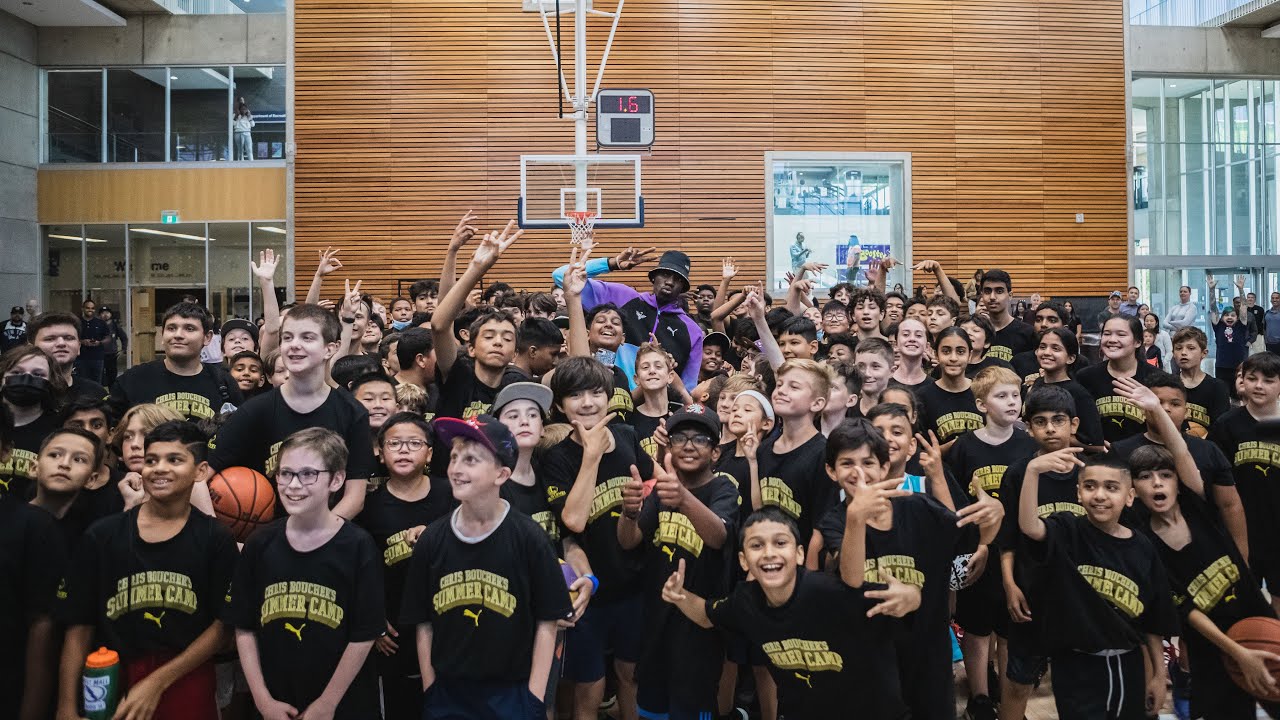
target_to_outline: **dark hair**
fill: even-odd
[[[795,521],[776,506],[767,506],[751,513],[743,523],[738,534],[738,547],[742,549],[745,545],[746,532],[749,528],[757,524],[765,522],[772,522],[784,525],[792,534],[797,546],[804,547],[804,542],[801,537],[799,529]]]
[[[524,320],[519,327],[516,345],[517,352],[522,353],[531,348],[558,347],[564,344],[564,335],[552,321],[538,317],[531,317]]]
[[[956,326],[950,326],[945,328],[937,334],[933,344],[935,351],[939,348],[942,341],[949,337],[960,337],[964,342],[967,348],[972,352],[973,346],[972,340],[967,332],[961,328]]]
[[[265,370],[265,364],[262,358],[258,353],[251,350],[245,350],[237,353],[232,356],[229,361],[229,366],[233,366],[242,359],[250,359],[258,362],[259,366]]]
[[[945,308],[953,318],[959,318],[960,314],[960,306],[954,299],[946,295],[940,295],[931,298],[925,302],[926,308],[932,308],[936,306]]]
[[[380,368],[375,371],[366,372],[357,376],[353,379],[349,381],[349,391],[354,395],[362,386],[373,383],[385,383],[391,386],[394,394],[395,385],[390,378]]]
[[[1169,373],[1157,368],[1152,368],[1141,383],[1152,390],[1159,388],[1170,388],[1180,391],[1185,396],[1186,392],[1186,388],[1180,377]]]
[[[1104,468],[1121,472],[1127,479],[1131,479],[1129,464],[1112,453],[1108,453],[1084,458],[1084,464],[1078,476],[1078,481],[1083,479],[1083,471],[1093,467]]]
[[[913,432],[916,428],[911,419],[912,412],[907,406],[897,403],[893,403],[881,402],[873,407],[866,413],[865,417],[868,422],[874,423],[874,420],[883,417],[896,418],[901,418],[907,421]],[[903,385],[901,388],[892,388],[911,391]],[[919,418],[918,409],[915,413]],[[914,402],[914,393],[912,393],[912,398]]]
[[[886,299],[884,294],[875,288],[869,287],[862,287],[855,290],[849,304],[851,308],[856,309],[863,302],[869,299],[874,302],[882,313],[886,310]]]
[[[86,412],[100,412],[104,417],[109,427],[114,426],[116,419],[111,404],[106,399],[89,396],[77,396],[69,399],[63,410],[64,419],[69,418],[77,413]]]
[[[399,331],[392,331],[385,334],[379,342],[377,354],[380,360],[386,360],[390,353],[390,346],[400,340],[401,334]]]
[[[1154,334],[1160,332],[1161,328],[1161,324],[1159,316],[1153,312],[1149,312],[1141,321],[1143,324],[1144,330],[1148,330],[1145,326],[1147,317],[1154,318],[1155,327],[1150,329]]]
[[[1136,316],[1120,315],[1115,315],[1104,321],[1102,330],[1105,330],[1106,326],[1114,321],[1124,322],[1128,326],[1135,343],[1135,349],[1134,354],[1139,363],[1144,362],[1145,358],[1141,345],[1141,340],[1143,333],[1142,323]]]
[[[1024,406],[1024,417],[1029,420],[1040,413],[1061,413],[1073,418],[1078,417],[1077,409],[1075,401],[1067,390],[1057,385],[1042,385],[1033,389],[1027,396]]]
[[[334,362],[330,372],[332,378],[340,387],[354,391],[351,387],[352,381],[363,375],[382,371],[380,361],[374,355],[346,355]]]
[[[181,302],[167,308],[162,317],[162,327],[171,317],[177,317],[188,320],[198,320],[201,324],[204,333],[207,334],[215,329],[213,319],[207,310],[198,304],[187,302]]]
[[[409,300],[416,301],[421,295],[438,295],[439,289],[439,281],[434,279],[428,279],[426,280],[419,280],[411,284],[409,291]]]
[[[753,344],[760,339],[758,332],[752,320],[746,317],[742,317],[733,321],[732,330],[732,336],[735,342],[745,344]]]
[[[1033,316],[1038,315],[1041,310],[1051,310],[1056,314],[1063,325],[1067,324],[1069,318],[1069,314],[1061,303],[1050,301],[1043,301],[1034,309]]]
[[[706,381],[706,386],[707,398],[704,404],[708,407],[713,408],[717,407],[719,398],[728,379],[728,376],[721,374],[717,374]]]
[[[553,393],[553,397],[557,403],[571,394],[599,389],[607,396],[612,395],[614,388],[613,372],[593,357],[579,357],[568,357],[558,364],[549,385]]]
[[[1128,468],[1130,475],[1134,478],[1145,472],[1153,472],[1163,470],[1176,472],[1176,464],[1173,455],[1164,447],[1157,445],[1145,445],[1136,449],[1128,458]]]
[[[846,282],[838,283],[832,286],[829,290],[829,298],[834,299],[836,294],[841,291],[847,291],[850,295],[851,300],[855,290],[854,286]]]
[[[338,342],[341,338],[342,325],[334,313],[317,304],[303,303],[295,306],[285,315],[281,322],[281,334],[286,324],[307,320],[315,322],[319,327],[322,340],[326,344]]]
[[[801,336],[806,342],[817,342],[817,328],[811,320],[802,316],[793,316],[780,324],[778,331],[779,336],[786,334]]]
[[[708,290],[714,293],[718,290],[715,286],[708,284],[699,284],[695,289],[696,292],[700,292],[704,290]]]
[[[58,435],[73,435],[84,439],[90,442],[93,449],[93,466],[96,471],[104,461],[106,451],[103,443],[99,437],[87,430],[81,428],[64,426],[53,430],[46,435],[39,447],[39,454],[43,454],[44,450]]]
[[[889,444],[882,434],[873,425],[869,419],[853,418],[842,421],[828,436],[825,451],[825,462],[828,467],[834,468],[839,455],[843,452],[851,451],[866,447],[881,464],[888,463],[890,456]],[[901,407],[893,404],[884,407]]]
[[[63,325],[69,325],[74,328],[78,340],[81,335],[81,322],[74,314],[58,312],[47,312],[36,316],[28,324],[27,337],[34,343],[40,331],[49,327]]]
[[[153,443],[162,442],[177,442],[185,446],[192,456],[197,465],[207,461],[209,451],[208,444],[209,436],[204,432],[193,422],[182,420],[172,420],[160,424],[146,434],[144,442],[144,449],[149,448]]]
[[[545,314],[555,314],[559,308],[554,296],[549,292],[537,292],[526,296],[525,303],[526,311],[529,313],[537,312]]]
[[[821,307],[821,314],[825,317],[828,313],[833,312],[843,313],[847,320],[849,308],[844,304],[836,300],[831,300]]]
[[[465,330],[469,336],[464,340],[468,345],[470,342],[470,329],[475,320],[487,312],[497,311],[491,308],[477,306],[463,311],[456,317],[453,323],[452,328],[455,339],[464,343],[463,333]]]
[[[871,337],[859,341],[855,350],[855,354],[868,353],[878,354],[892,365],[894,358],[894,351],[891,345],[884,339],[877,337]]]
[[[490,302],[494,296],[500,293],[506,295],[514,292],[514,288],[510,285],[504,282],[494,282],[482,292],[482,300],[485,302]]]
[[[1036,341],[1037,348],[1044,338],[1050,335],[1057,337],[1062,344],[1068,355],[1076,359],[1069,365],[1074,365],[1079,358],[1079,344],[1075,334],[1068,327],[1064,327],[1048,328],[1038,334]]]
[[[865,381],[863,374],[856,366],[853,362],[840,360],[832,360],[827,363],[837,377],[843,380],[847,389],[850,394],[855,396],[860,394]]]
[[[430,444],[435,445],[435,436],[431,426],[421,415],[410,412],[398,412],[391,415],[378,430],[376,441],[378,445],[382,444],[390,429],[400,424],[410,424],[422,430],[426,438]]]
[[[988,283],[995,283],[1004,285],[1006,291],[1012,291],[1012,283],[1010,275],[1005,271],[1001,269],[992,269],[984,272],[978,288],[980,288]]]
[[[604,303],[594,307],[585,314],[585,320],[588,327],[592,325],[596,317],[602,313],[607,312],[613,312],[617,314],[621,320],[623,316],[621,309],[614,303]]]
[[[488,309],[482,311],[480,315],[470,322],[468,329],[469,336],[468,339],[469,344],[474,344],[476,338],[482,328],[489,323],[506,323],[512,326],[513,334],[517,329],[514,316],[509,310],[503,309]]]
[[[404,302],[412,306],[414,301],[411,298],[403,296],[398,296],[391,301],[387,307],[389,311],[393,309],[398,302]]]
[[[893,291],[895,292],[890,292],[885,295],[886,303],[886,311],[887,309],[887,303],[888,299],[893,298],[899,299],[901,302],[904,310],[910,304],[910,299],[904,292]]]
[[[400,339],[396,349],[397,358],[401,369],[409,368],[414,362],[418,355],[429,355],[433,347],[433,336],[431,331],[417,327],[409,327],[400,333]]]
[[[3,375],[29,357],[40,357],[46,361],[49,371],[48,384],[51,391],[42,405],[45,411],[51,411],[57,409],[64,400],[67,390],[65,379],[55,359],[41,348],[34,345],[24,344],[15,346],[4,352],[0,357],[0,386],[4,383]]]
[[[790,311],[783,308],[773,308],[766,311],[765,316],[766,323],[770,330],[771,334],[777,337],[781,327],[786,321],[796,316]]]
[[[1188,342],[1194,342],[1207,351],[1208,343],[1207,335],[1201,329],[1194,327],[1185,327],[1176,331],[1172,337],[1171,342],[1174,346]]]
[[[430,323],[432,316],[430,312],[415,311],[410,320],[410,327],[421,327],[422,325]]]
[[[848,348],[851,354],[855,353],[858,343],[858,339],[853,335],[849,333],[836,333],[826,336],[826,339],[828,348],[838,345],[844,346]]]
[[[1252,355],[1245,360],[1239,368],[1243,376],[1251,373],[1258,373],[1267,378],[1273,378],[1280,377],[1280,355],[1270,352],[1263,352]]]
[[[986,316],[974,314],[966,318],[960,325],[969,322],[973,323],[983,330],[985,341],[983,353],[993,345],[995,340],[995,328]]]

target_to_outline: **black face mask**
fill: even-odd
[[[52,398],[52,389],[48,380],[31,374],[20,374],[5,378],[3,386],[0,390],[0,396],[14,405],[20,407],[29,407],[46,402]]]

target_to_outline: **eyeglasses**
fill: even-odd
[[[704,434],[696,434],[680,433],[669,437],[670,442],[673,447],[693,444],[696,448],[705,449],[711,447],[713,443],[713,439],[709,436]]]
[[[297,471],[280,469],[277,473],[277,485],[281,487],[287,486],[296,480],[303,486],[310,486],[316,483],[322,474],[330,474],[330,471],[319,470],[312,468],[305,468]]]
[[[1069,423],[1070,418],[1064,415],[1055,415],[1049,418],[1039,416],[1032,418],[1028,423],[1035,428],[1042,429],[1051,426],[1057,428],[1065,427]]]
[[[419,439],[389,439],[384,441],[384,446],[389,450],[394,452],[402,450],[407,450],[415,452],[419,451],[428,446],[429,442]]]

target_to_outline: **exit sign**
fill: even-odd
[[[179,215],[178,211],[165,210],[161,212],[161,224],[179,224]]]

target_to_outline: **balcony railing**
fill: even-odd
[[[1130,22],[1134,25],[1198,26],[1219,26],[1245,13],[1272,3],[1275,0],[1133,0],[1130,4]]]

